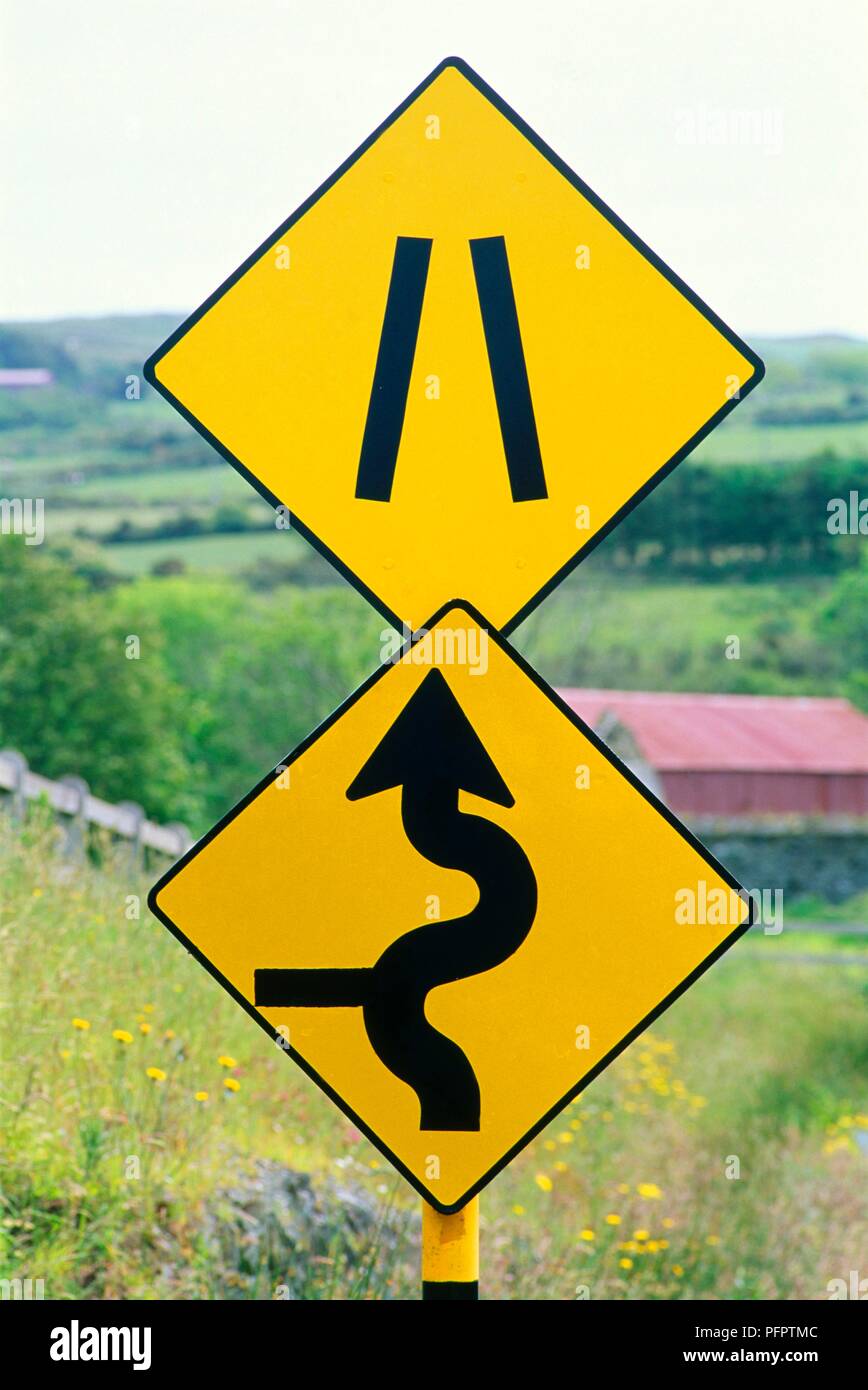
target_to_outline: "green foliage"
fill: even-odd
[[[847,665],[847,694],[860,708],[868,710],[868,563],[863,563],[861,567],[840,577],[821,615],[821,629],[827,642],[845,657]]]
[[[151,814],[167,819],[186,810],[189,773],[178,734],[180,693],[168,678],[160,653],[160,638],[154,623],[143,614],[136,632],[142,643],[142,659],[132,661],[125,656],[125,639],[130,633],[99,593],[94,593],[67,565],[11,535],[0,540],[0,742],[23,753],[38,772],[53,778],[72,772],[87,779],[95,793],[110,800],[132,799],[141,802]]]
[[[231,582],[176,578],[143,580],[116,593],[115,602],[129,631],[151,619],[162,633],[161,649],[170,680],[185,692],[181,725],[185,757],[194,771],[201,819],[206,823],[223,814],[235,801],[294,748],[377,664],[377,635],[382,624],[361,600],[347,590],[283,591],[279,599],[253,596]]]
[[[600,547],[601,559],[659,574],[750,576],[758,567],[778,574],[834,572],[853,564],[860,553],[860,536],[830,534],[828,504],[831,498],[847,498],[851,490],[868,493],[868,459],[841,460],[829,453],[791,464],[732,464],[725,468],[693,460],[677,469],[618,526],[615,534]]]

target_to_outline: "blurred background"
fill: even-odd
[[[492,4],[439,6],[414,20],[398,6],[260,4],[252,15],[227,4],[150,5],[146,23],[100,2],[82,16],[41,0],[3,18],[3,168],[13,192],[0,228],[0,927],[3,945],[2,1108],[8,1162],[0,1200],[0,1277],[43,1283],[44,1297],[415,1297],[418,1204],[368,1144],[290,1066],[146,912],[146,887],[376,666],[384,622],[143,382],[143,359],[348,154],[447,51],[459,51],[766,360],[766,381],[517,631],[516,645],[751,890],[766,894],[764,920],[497,1180],[484,1199],[485,1294],[503,1298],[644,1297],[829,1297],[829,1281],[867,1273],[868,1039],[868,273],[863,259],[866,11],[854,3],[736,5],[539,5],[532,25]]]

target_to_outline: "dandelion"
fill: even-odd
[[[150,1067],[146,1069],[146,1075],[155,1082],[160,1083],[166,1080],[167,1075],[165,1071],[157,1067]]]
[[[673,1275],[677,1278],[681,1278],[684,1274],[684,1270],[682,1266],[675,1264],[672,1268]]]
[[[225,1054],[218,1057],[218,1064],[222,1067],[229,1069],[233,1069],[238,1066],[237,1060]]]
[[[710,1246],[716,1246],[720,1244],[721,1240],[720,1236],[715,1234],[710,1234],[706,1239],[706,1244]]]
[[[647,1241],[649,1238],[650,1232],[644,1229],[639,1229],[634,1231],[634,1238],[638,1241]]]
[[[140,1032],[145,1035],[149,1035],[152,1030],[152,1024],[145,1022],[140,1022],[139,1025]]]
[[[207,1102],[209,1095],[207,1091],[204,1090],[200,1090],[195,1093],[194,1099],[198,1102],[202,1103]]]
[[[640,1196],[646,1199],[655,1200],[662,1198],[663,1194],[659,1186],[653,1183],[640,1183],[637,1187],[637,1191]]]
[[[369,1161],[369,1167],[374,1170],[379,1169],[380,1165],[379,1161],[375,1158]]]
[[[660,1242],[653,1240],[649,1240],[647,1244],[647,1253],[657,1253],[660,1248]]]
[[[155,1006],[152,1004],[146,1004],[142,1006],[143,1012],[148,1013],[154,1012]]]
[[[175,1031],[171,1029],[167,1029],[164,1033],[164,1041],[172,1040],[176,1037]]]
[[[663,1218],[661,1223],[664,1228],[668,1229],[672,1229],[675,1225],[674,1219],[670,1217],[665,1217],[667,1218]]]
[[[60,1052],[60,1056],[62,1060],[67,1061],[72,1057],[72,1053],[70,1049],[62,1049]]]
[[[555,1151],[557,1146],[554,1140],[546,1140],[543,1146],[547,1151]]]
[[[561,1173],[568,1171],[568,1166],[565,1162],[561,1160],[554,1163],[553,1167],[556,1172]]]
[[[241,1083],[236,1079],[232,1077],[226,1077],[223,1082],[224,1088],[234,1093],[239,1091]]]
[[[130,1044],[133,1040],[133,1035],[126,1030],[120,1029],[114,1029],[111,1036],[118,1042],[124,1044]]]
[[[621,1215],[614,1213],[610,1213],[606,1215],[605,1220],[606,1224],[613,1226],[618,1226],[621,1222]]]
[[[626,1270],[629,1270],[633,1268],[634,1262],[630,1257],[624,1257],[619,1260],[619,1267]]]
[[[540,1190],[547,1193],[552,1191],[553,1185],[551,1178],[546,1173],[537,1173],[535,1177],[535,1181]]]
[[[526,1210],[524,1206],[520,1204],[514,1204],[512,1208],[513,1214],[518,1217],[522,1216],[526,1214]]]
[[[41,888],[37,887],[32,890],[32,898],[38,898],[43,896],[43,891]]]
[[[580,1233],[580,1238],[582,1241],[591,1242],[595,1240],[595,1232],[589,1228],[585,1228]]]
[[[89,1021],[85,1019],[77,1017],[72,1018],[72,1025],[75,1030],[86,1031],[90,1029],[91,1025]]]
[[[566,1130],[558,1135],[558,1141],[563,1145],[567,1145],[573,1143],[573,1135]]]

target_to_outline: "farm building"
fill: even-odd
[[[868,718],[843,699],[562,689],[561,697],[676,813],[689,817],[741,817],[794,814],[801,816],[868,816]]]

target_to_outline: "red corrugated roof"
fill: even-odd
[[[560,689],[560,696],[593,728],[609,710],[631,731],[646,762],[659,771],[694,770],[800,772],[868,774],[868,718],[843,699],[616,691],[612,690]]]

